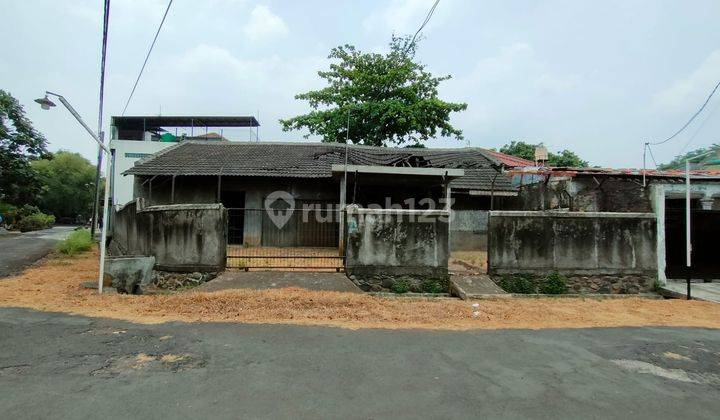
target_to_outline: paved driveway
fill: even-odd
[[[63,239],[76,227],[70,226],[57,226],[50,229],[24,233],[8,233],[0,235],[0,277],[4,277],[19,271],[48,254],[53,248],[58,241]]]
[[[396,330],[353,330],[299,326],[190,323],[147,325],[7,308],[0,310],[0,407],[5,418],[353,418],[716,418],[720,410],[720,330],[677,328],[643,328],[445,332]]]

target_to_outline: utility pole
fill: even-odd
[[[105,134],[102,127],[103,117],[104,91],[105,65],[106,61],[107,39],[109,16],[110,0],[104,0],[103,30],[101,54],[99,100],[98,121],[97,132],[101,143],[104,143]],[[92,214],[91,237],[94,237],[96,228],[98,225],[98,218],[99,210],[98,206],[100,197],[100,185],[102,161],[104,152],[102,147],[98,147],[97,161],[95,183],[95,194],[92,209]],[[106,183],[110,182],[110,174],[105,173]],[[108,223],[104,219],[103,224]]]

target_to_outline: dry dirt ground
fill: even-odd
[[[679,326],[720,328],[720,305],[701,301],[633,299],[602,300],[584,299],[514,299],[482,300],[477,314],[473,314],[472,302],[446,299],[441,300],[373,297],[368,295],[337,292],[318,292],[299,289],[239,290],[216,292],[185,291],[167,295],[139,296],[110,294],[102,295],[82,287],[81,282],[95,279],[97,267],[97,251],[70,258],[52,257],[16,276],[0,281],[0,306],[29,308],[37,310],[64,312],[94,317],[104,317],[142,323],[157,323],[169,321],[212,321],[279,324],[324,325],[352,328],[411,328],[457,330],[517,328],[564,328],[642,326]]]

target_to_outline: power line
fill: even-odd
[[[671,136],[663,141],[651,143],[647,143],[650,145],[658,145],[666,143],[674,138],[688,127],[692,122],[704,109],[714,94],[720,86],[720,82],[718,82],[705,101],[698,111],[689,119],[687,123]]]
[[[705,125],[708,121],[715,113],[720,107],[720,101],[711,111],[710,111],[705,119],[701,123],[696,130],[688,140],[680,151],[679,155],[682,155],[695,138]]]
[[[174,0],[170,0],[158,28],[145,59],[140,71],[129,96],[123,110],[122,115],[124,115],[126,110],[133,95],[145,68],[147,63],[163,25],[170,8]]]
[[[436,0],[435,2],[429,11],[425,19],[419,28],[415,33],[412,38],[410,43],[409,46],[413,45],[415,42],[416,38],[419,34],[424,28],[430,20],[440,0]]]

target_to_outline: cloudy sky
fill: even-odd
[[[498,147],[512,140],[543,142],[552,150],[569,148],[596,165],[623,167],[642,165],[642,142],[666,138],[683,125],[705,99],[720,77],[720,35],[716,18],[720,15],[719,0],[657,1],[520,1],[442,0],[425,32],[417,57],[434,73],[454,76],[440,88],[443,99],[468,103],[468,110],[453,117],[453,123],[465,132],[466,142],[436,138],[431,145]],[[277,120],[307,111],[306,103],[294,100],[294,95],[323,85],[315,72],[327,66],[327,55],[331,47],[348,42],[368,51],[383,51],[392,33],[405,34],[414,32],[426,14],[433,0],[338,1],[330,0],[175,0],[127,115],[260,115],[260,140],[302,140],[302,132],[282,132]],[[46,89],[64,94],[92,126],[96,126],[102,8],[102,0],[0,0],[4,17],[0,32],[5,42],[0,59],[0,88],[9,91],[24,105],[29,116],[50,141],[51,150],[66,149],[80,152],[93,161],[96,150],[86,135],[64,110],[41,111],[32,101]],[[110,116],[120,114],[166,6],[166,0],[111,0],[105,111],[106,130]],[[676,139],[653,150],[658,161],[666,161],[683,150],[720,143],[720,93],[692,126]],[[237,133],[237,138],[249,137],[249,133]]]

